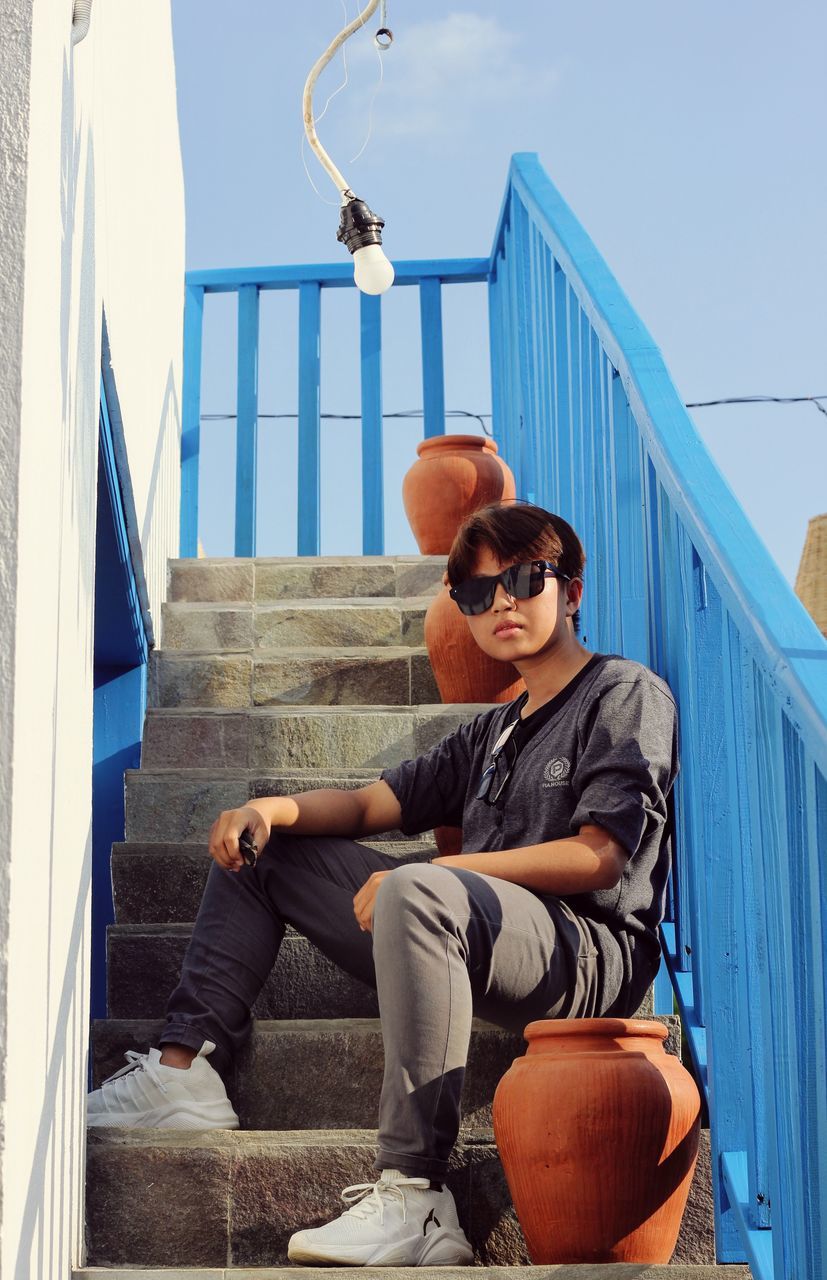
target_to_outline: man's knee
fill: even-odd
[[[441,866],[435,866],[429,863],[409,863],[396,868],[383,879],[378,889],[374,909],[386,919],[407,912],[430,915],[443,911],[456,890],[456,879]]]

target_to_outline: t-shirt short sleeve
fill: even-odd
[[[619,682],[605,690],[588,710],[582,732],[579,756],[572,783],[576,805],[570,824],[573,835],[584,825],[597,825],[608,831],[631,857],[637,852],[645,835],[665,824],[667,813],[666,799],[678,769],[676,704],[667,690],[642,674],[639,678]]]
[[[390,787],[399,802],[402,813],[400,828],[405,835],[415,835],[439,825],[462,826],[463,810],[470,774],[474,722],[461,726],[419,757],[383,770],[380,776]]]

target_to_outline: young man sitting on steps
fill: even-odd
[[[238,1127],[218,1071],[224,1071],[250,1032],[252,1006],[275,961],[287,924],[294,926],[339,966],[377,988],[385,1052],[375,1186],[348,1188],[342,1197],[352,1206],[332,1223],[292,1235],[288,1256],[295,1262],[362,1265],[445,1265],[472,1262],[472,1252],[443,1181],[460,1123],[460,1098],[473,1015],[518,1032],[534,1019],[634,1014],[659,967],[658,925],[662,917],[668,872],[667,799],[678,768],[675,705],[666,683],[636,661],[588,652],[577,639],[584,556],[578,537],[564,520],[530,504],[488,506],[468,519],[458,534],[447,563],[452,595],[484,652],[516,667],[527,685],[524,696],[483,713],[416,759],[382,771],[381,780],[355,791],[322,790],[262,799],[220,815],[210,832],[211,873],[160,1044],[89,1096],[90,1126]],[[356,841],[397,827],[410,836],[442,824],[463,827],[463,853],[406,866]],[[245,864],[238,843],[246,831],[263,851],[254,867]]]

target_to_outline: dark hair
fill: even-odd
[[[581,543],[573,528],[562,518],[530,503],[517,501],[489,505],[474,512],[464,520],[454,539],[448,559],[447,571],[450,584],[456,585],[472,576],[475,571],[481,548],[487,547],[501,564],[521,560],[546,559],[570,578],[583,578],[586,557]],[[578,609],[573,618],[574,632],[579,633],[580,617]]]

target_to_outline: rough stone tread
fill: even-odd
[[[470,1274],[470,1280],[750,1280],[751,1273],[746,1265],[687,1265],[679,1264],[645,1266],[641,1271],[641,1264],[572,1264],[547,1266],[477,1267]],[[285,1267],[171,1268],[86,1268],[72,1270],[72,1280],[296,1280],[296,1266]],[[353,1269],[341,1267],[301,1267],[302,1280],[353,1280]],[[469,1280],[469,1272],[467,1267],[421,1268],[416,1269],[416,1280]],[[371,1280],[410,1280],[410,1268],[393,1268],[373,1267],[370,1271]]]
[[[376,1134],[373,1130],[185,1133],[170,1131],[89,1130],[88,1260],[91,1265],[126,1266],[276,1266],[284,1263],[287,1238],[298,1227],[318,1225],[342,1210],[338,1190],[347,1185],[371,1180]],[[460,1216],[481,1265],[524,1265],[528,1260],[490,1131],[461,1132],[446,1180],[456,1199]],[[676,1262],[709,1264],[715,1259],[709,1212],[709,1145],[707,1131],[702,1136],[702,1150],[675,1256]],[[141,1195],[135,1195],[135,1178],[140,1179]]]

